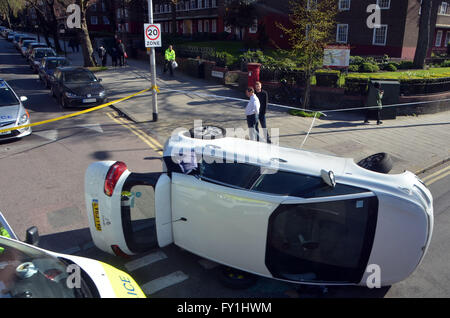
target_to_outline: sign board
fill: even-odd
[[[334,46],[327,46],[324,50],[324,57],[323,64],[325,67],[344,68],[348,68],[350,61],[350,47],[345,45],[336,45]]]
[[[145,43],[145,47],[147,48],[156,47],[160,47],[162,46],[161,35],[161,29],[160,24],[144,24]]]
[[[218,78],[223,79],[224,75],[224,73],[223,72],[215,71],[214,70],[211,72],[211,76],[214,77]]]

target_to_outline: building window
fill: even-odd
[[[448,45],[450,41],[450,31],[447,31],[446,33],[446,37],[444,45],[446,46],[444,47],[448,47]]]
[[[211,0],[211,7],[215,8],[216,6],[217,8],[217,1],[215,0]]]
[[[198,0],[198,7],[200,10],[203,6],[203,0]]]
[[[91,10],[93,11],[97,11],[97,4],[95,3],[94,2],[91,6]]]
[[[155,5],[154,9],[155,13],[159,13],[160,12],[159,9],[159,4],[155,4]]]
[[[442,2],[440,6],[439,14],[442,15],[447,15],[448,13],[447,14],[448,8],[448,3],[446,2]]]
[[[254,34],[258,32],[258,21],[259,20],[255,19],[254,18],[252,26],[249,29],[249,33]]]
[[[107,16],[103,16],[103,24],[108,25],[110,24],[110,22]]]
[[[203,32],[203,22],[204,21],[200,20],[198,22],[198,31],[199,33]]]
[[[205,0],[205,8],[209,8],[210,6],[210,0]]]
[[[104,12],[106,12],[106,7],[105,0],[103,0],[101,4],[102,10]]]
[[[381,9],[390,9],[390,0],[377,0],[377,4],[380,8]]]
[[[387,37],[387,32],[388,26],[386,25],[382,25],[378,28],[374,28],[373,39],[373,45],[382,45],[382,46],[386,45]]]
[[[210,20],[205,20],[204,32],[208,32],[208,33],[210,32],[209,21]]]
[[[346,11],[350,10],[350,6],[351,0],[339,0],[339,10],[342,11]]]
[[[349,28],[348,24],[338,24],[337,27],[337,33],[336,42],[339,43],[347,43],[348,41],[348,28]]]
[[[97,16],[91,16],[91,23],[92,25],[96,25],[98,24],[98,20]]]
[[[189,10],[190,8],[190,2],[189,1],[185,1],[185,10]]]
[[[191,9],[195,9],[196,7],[196,0],[191,0],[191,1],[190,5],[191,3],[190,7]]]
[[[210,30],[214,33],[218,32],[217,31],[217,20],[212,20],[212,30]],[[449,33],[450,35],[450,32]]]
[[[435,47],[441,47],[443,32],[442,30],[438,30],[436,36]]]

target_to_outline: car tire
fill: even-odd
[[[61,96],[61,98],[60,103],[62,108],[65,109],[68,107],[65,101],[64,97]]]
[[[52,85],[50,89],[51,91],[51,95],[52,97],[56,97],[53,87]]]
[[[204,126],[196,127],[190,129],[189,131],[191,138],[200,139],[205,139],[209,140],[218,139],[224,138],[226,135],[226,131],[224,128],[217,126],[208,125]]]
[[[378,153],[367,157],[359,161],[357,164],[361,167],[371,171],[387,174],[391,171],[393,167],[393,163],[390,155],[386,153]]]
[[[225,266],[220,266],[218,274],[218,278],[220,283],[224,286],[230,289],[239,290],[246,289],[256,284],[257,280],[257,276],[243,271]]]

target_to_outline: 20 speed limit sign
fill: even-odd
[[[144,24],[145,43],[145,47],[149,48],[152,47],[161,47],[161,29],[160,24]]]

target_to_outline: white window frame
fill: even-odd
[[[339,0],[339,10],[342,11],[349,11],[351,7],[351,0]],[[342,4],[346,4],[346,7],[342,6]]]
[[[184,9],[185,11],[189,11],[190,9],[190,1],[185,1],[185,5]]]
[[[347,24],[339,24],[337,25],[336,38],[336,42],[339,43],[348,43],[349,25]],[[339,34],[340,36],[340,32],[339,32],[342,27],[345,27],[346,32],[345,33],[345,41],[340,39]]]
[[[256,34],[258,31],[258,20],[259,19],[255,18],[252,24],[249,28],[249,33],[252,34]]]
[[[438,30],[436,34],[435,43],[435,47],[440,47],[442,46],[443,30]],[[439,42],[438,40],[439,38]]]
[[[98,25],[98,17],[96,16],[91,16],[90,21],[92,26],[93,25]]]
[[[217,20],[213,19],[215,20],[212,20],[211,31],[212,33],[216,33],[217,31]]]
[[[203,33],[203,20],[198,20],[198,30],[196,30],[200,33]]]
[[[209,20],[205,20],[204,23],[204,32],[209,33],[210,33],[210,22]]]
[[[446,34],[445,41],[444,45],[445,43],[445,47],[448,47],[448,43],[450,42],[450,31],[447,31]]]
[[[197,9],[202,9],[203,7],[203,0],[198,0],[197,5]]]
[[[210,0],[205,0],[205,8],[210,8]]]
[[[190,3],[190,9],[196,9],[196,0],[191,0]]]
[[[379,9],[386,10],[390,9],[390,7],[391,1],[389,0],[377,0],[377,5],[381,8]],[[384,6],[380,5],[383,3],[385,2],[383,1],[388,1],[387,7],[386,5]]]
[[[388,30],[388,25],[384,24],[385,25],[380,25],[380,28],[374,28],[373,35],[373,39],[372,44],[374,45],[381,46],[385,46],[387,42]],[[384,40],[384,43],[376,43],[376,39],[377,31],[385,27],[386,28]]]
[[[447,15],[448,9],[448,3],[446,2],[442,2],[439,8],[439,15]]]
[[[215,0],[211,0],[211,7],[213,8],[217,7],[217,1]]]

